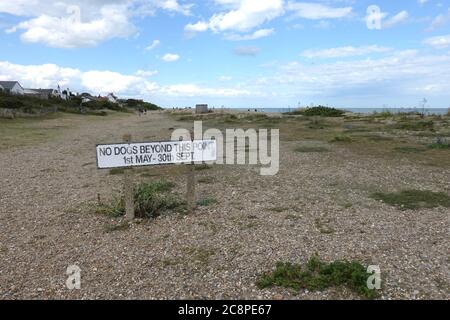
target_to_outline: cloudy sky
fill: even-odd
[[[122,97],[137,97],[166,106],[187,106],[197,103],[231,107],[282,107],[315,104],[326,104],[342,107],[404,107],[418,106],[421,99],[426,98],[430,107],[450,107],[450,2],[446,0],[326,0],[305,2],[292,0],[93,0],[0,0],[0,80],[19,80],[25,87],[40,88],[54,87],[58,84],[77,92],[86,91],[96,94],[113,92]]]

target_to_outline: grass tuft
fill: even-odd
[[[303,289],[307,289],[313,291],[320,291],[331,287],[342,286],[346,286],[357,293],[366,298],[371,299],[376,298],[376,291],[372,290],[367,287],[367,280],[370,275],[366,272],[366,268],[360,263],[355,261],[351,262],[345,261],[336,261],[329,263],[322,262],[317,256],[313,256],[304,266],[297,264],[278,262],[274,271],[261,276],[256,285],[261,289],[275,286],[279,286],[292,289],[299,291]]]
[[[348,136],[342,135],[338,135],[334,137],[330,142],[351,142],[352,140],[352,138]]]
[[[174,183],[162,180],[150,183],[143,183],[136,187],[134,191],[135,213],[136,217],[141,218],[155,218],[171,210],[182,207],[185,204],[172,194],[167,194],[174,186]],[[97,206],[96,213],[105,214],[112,217],[119,217],[125,215],[125,206],[123,197],[118,195],[114,195],[112,201],[108,204],[104,204]]]
[[[208,197],[210,198],[205,198],[198,201],[197,204],[199,206],[208,206],[216,203],[218,201],[214,198]]]
[[[295,152],[304,153],[311,153],[328,152],[329,150],[329,149],[325,147],[319,146],[302,146],[304,147],[299,147],[294,150]]]
[[[124,173],[124,169],[122,168],[112,168],[114,169],[110,169],[109,172],[110,175],[120,175]]]
[[[395,193],[383,193],[379,192],[373,194],[370,196],[376,200],[382,201],[392,206],[395,206],[402,209],[409,209],[434,208],[440,206],[450,208],[450,198],[447,194],[442,192],[438,192],[415,190],[408,190]]]

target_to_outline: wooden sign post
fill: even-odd
[[[132,167],[127,167],[129,168],[125,168],[123,176],[124,179],[123,188],[125,207],[125,216],[126,220],[130,221],[135,218],[134,195],[133,169]],[[123,137],[123,141],[126,143],[131,144],[132,136],[129,134],[125,134]]]
[[[188,165],[186,194],[187,206],[188,211],[192,213],[196,206],[195,183],[195,163],[203,163],[217,160],[216,150],[217,146],[215,140],[199,140],[132,143],[132,136],[128,134],[123,136],[123,143],[97,145],[97,167],[100,169],[123,168],[125,172],[123,176],[124,180],[123,190],[126,215],[126,220],[131,220],[135,218],[134,194],[133,167],[160,165],[181,164]]]
[[[194,212],[196,205],[196,194],[195,183],[196,185],[195,178],[195,164],[193,160],[189,166],[188,165],[187,182],[187,187],[186,194],[187,206],[188,214],[192,214]],[[193,143],[193,134],[191,131],[191,140]]]

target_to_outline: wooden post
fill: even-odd
[[[187,181],[187,188],[186,192],[187,206],[188,214],[193,214],[196,206],[196,204],[195,175],[195,167],[194,162],[193,160],[189,166],[188,164]],[[191,130],[191,141],[193,141],[193,133]]]
[[[135,218],[134,197],[133,171],[132,167],[124,169],[124,179],[123,188],[125,207],[125,216],[126,220],[130,221]],[[125,134],[123,137],[123,141],[127,143],[131,143],[132,137],[130,134]]]

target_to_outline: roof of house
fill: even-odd
[[[47,93],[49,94],[54,93],[52,92],[56,89],[31,89],[31,90],[41,93]]]
[[[38,94],[39,92],[37,90],[33,89],[25,88],[24,91],[24,93],[29,94]]]
[[[0,81],[0,85],[5,89],[9,89],[9,90],[13,89],[13,86],[14,88],[15,84],[17,84],[21,87],[22,87],[18,81]]]

